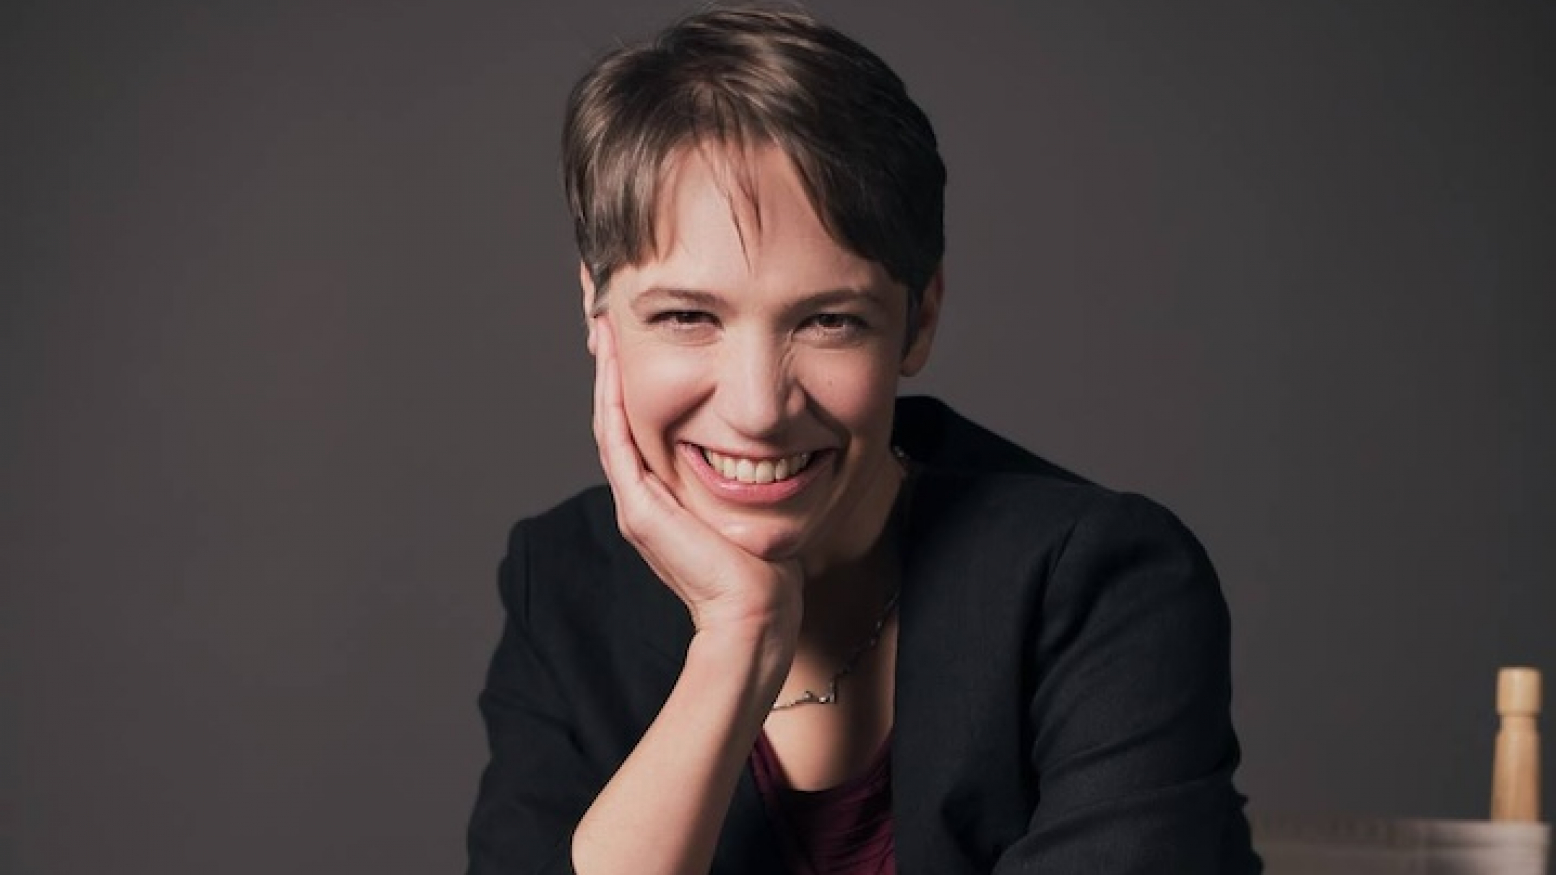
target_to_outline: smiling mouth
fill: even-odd
[[[807,468],[816,454],[804,453],[778,459],[765,459],[761,460],[732,456],[727,456],[706,448],[698,448],[712,470],[725,479],[748,484],[767,484],[785,481],[799,474]]]

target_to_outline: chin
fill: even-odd
[[[726,520],[714,526],[724,537],[750,554],[767,561],[780,561],[792,559],[798,556],[806,545],[806,533],[794,526],[768,522],[755,522],[743,520]]]

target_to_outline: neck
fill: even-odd
[[[877,551],[881,540],[889,534],[887,530],[905,475],[905,470],[890,448],[882,448],[873,461],[869,476],[856,487],[850,489],[842,500],[850,505],[843,508],[839,519],[813,547],[798,557],[806,581],[817,581],[848,574],[862,564],[867,564]]]
[[[905,473],[895,457],[888,457],[882,467],[881,488],[870,490],[872,500],[862,503],[849,530],[859,536],[852,550],[845,551],[839,559],[823,566],[806,568],[804,617],[798,644],[799,650],[815,656],[833,656],[857,646],[861,636],[870,630],[901,583],[900,553],[894,513],[902,488]]]

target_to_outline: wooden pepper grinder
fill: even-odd
[[[1496,737],[1492,786],[1491,819],[1495,821],[1539,822],[1540,818],[1540,786],[1539,738],[1536,722],[1541,702],[1541,678],[1537,668],[1510,667],[1500,669],[1497,687],[1497,707],[1501,723]]]

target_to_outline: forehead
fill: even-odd
[[[786,154],[775,145],[746,146],[706,144],[679,148],[668,157],[658,189],[655,211],[652,254],[626,272],[657,284],[713,290],[766,284],[810,291],[826,288],[871,287],[885,280],[882,267],[855,254],[833,237],[819,216],[800,177]]]

